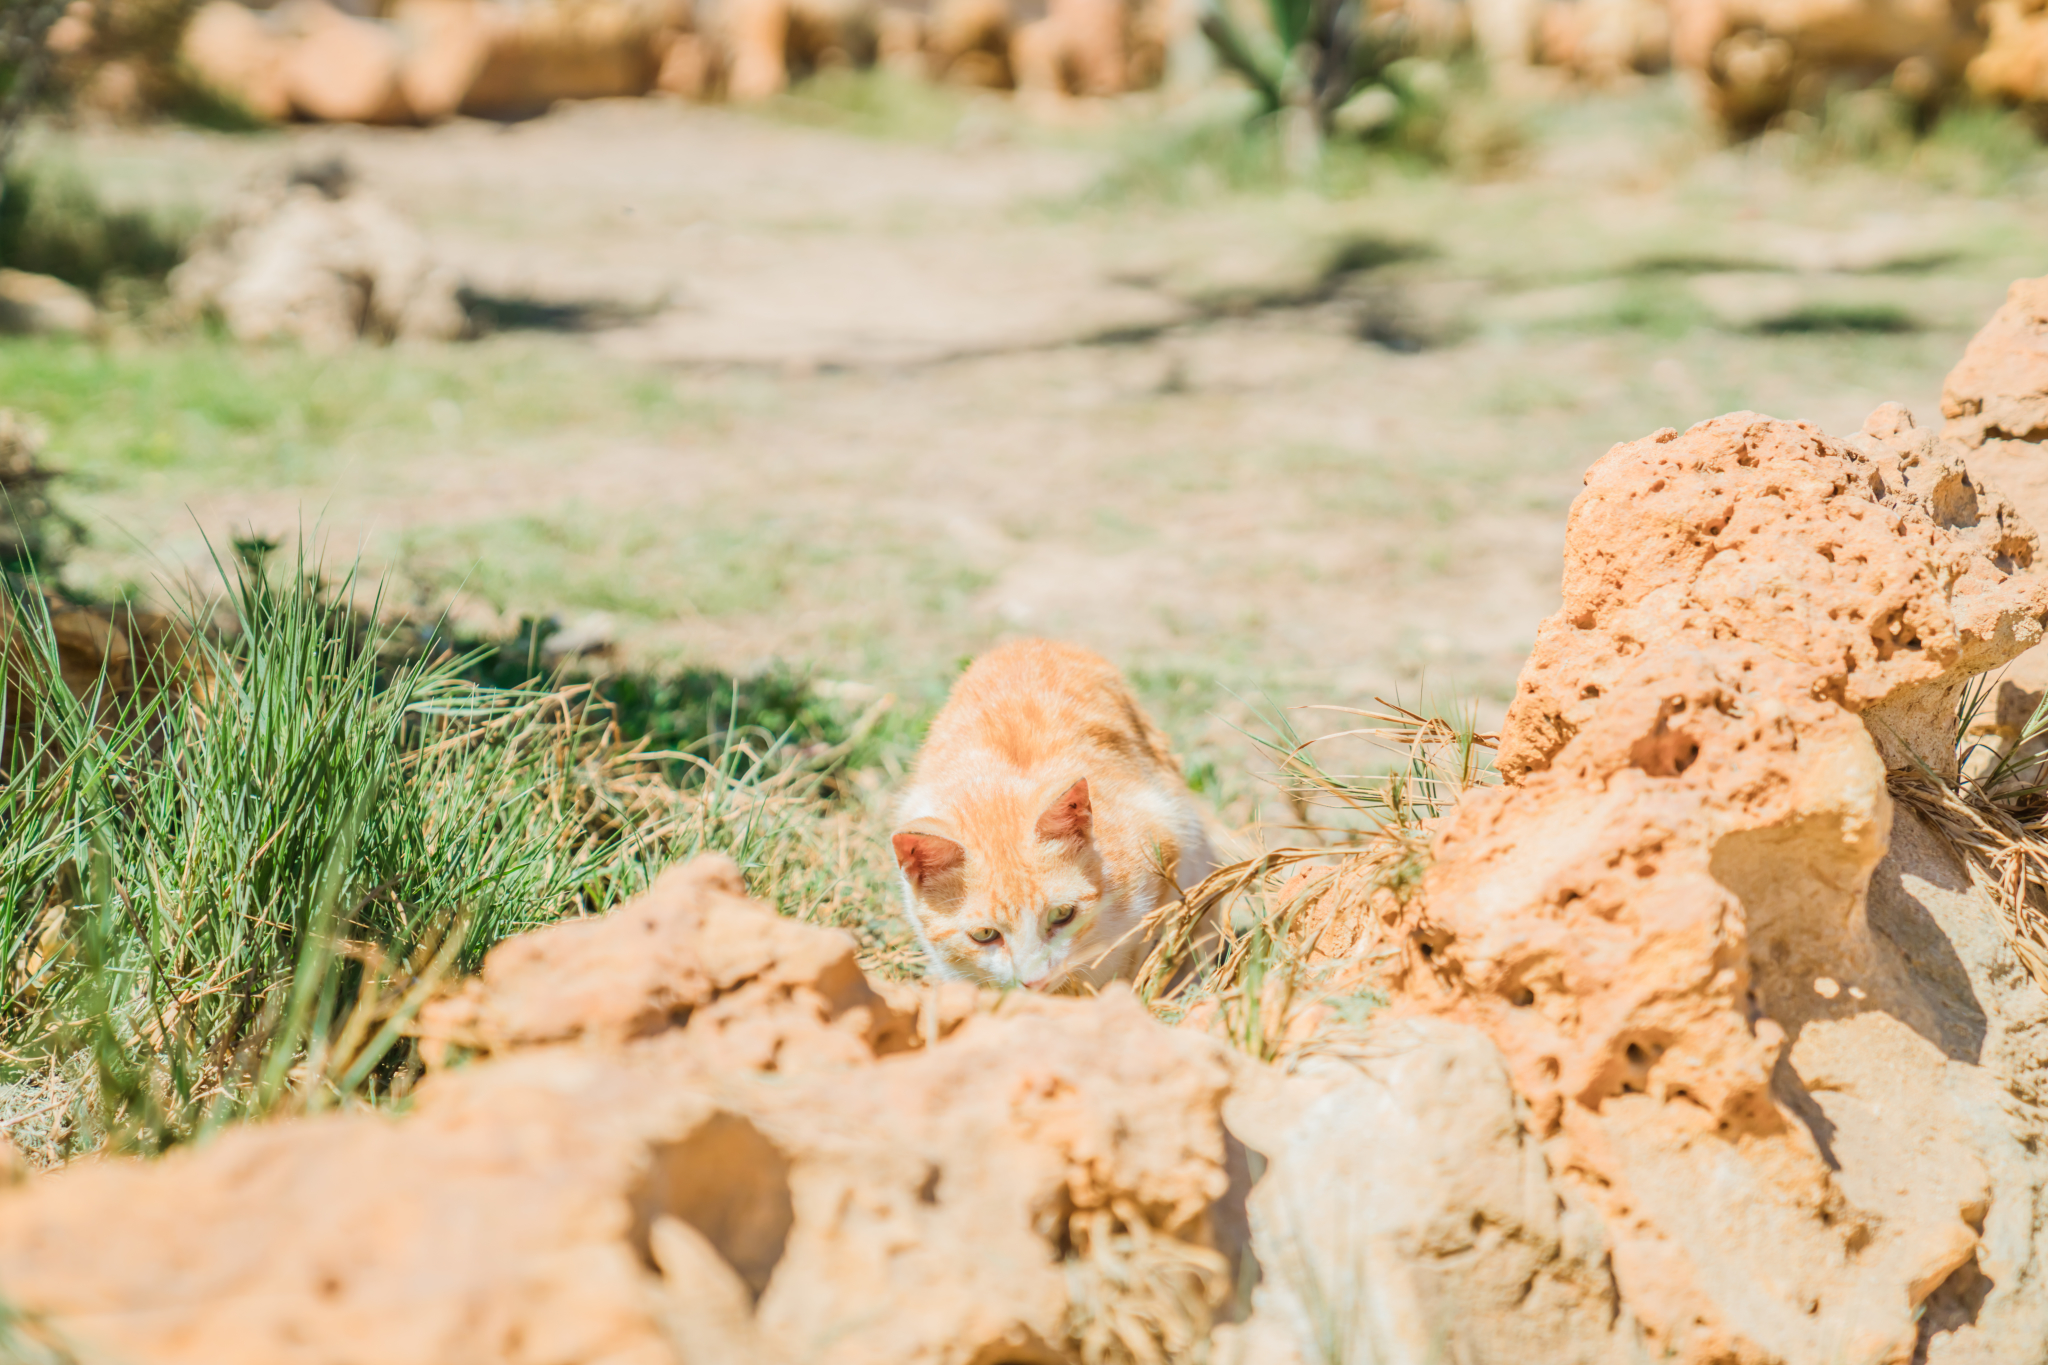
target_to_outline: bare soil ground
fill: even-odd
[[[1825,162],[1789,142],[1725,152],[1703,145],[1671,90],[1554,109],[1532,124],[1530,151],[1504,179],[1476,184],[1359,159],[1293,188],[1247,179],[1193,138],[1200,111],[1122,111],[1080,128],[1036,129],[1002,107],[960,99],[890,123],[799,100],[756,115],[643,101],[581,106],[509,128],[465,122],[427,131],[311,129],[253,138],[180,131],[43,135],[37,154],[78,163],[116,201],[216,207],[253,171],[287,157],[340,151],[465,271],[507,329],[472,343],[324,359],[133,336],[94,356],[6,358],[13,401],[55,412],[59,451],[81,475],[69,503],[96,531],[73,574],[104,587],[195,571],[208,538],[318,526],[340,558],[360,551],[399,590],[498,617],[555,612],[614,637],[627,654],[750,668],[770,658],[929,695],[961,657],[1013,631],[1063,635],[1102,649],[1198,716],[1255,691],[1282,702],[1469,696],[1497,716],[1540,618],[1554,607],[1565,512],[1584,468],[1614,442],[1745,407],[1845,431],[1890,398],[1935,421],[1941,375],[2014,277],[2048,270],[2048,209],[2036,181]]]

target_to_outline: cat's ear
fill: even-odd
[[[1078,780],[1041,815],[1036,826],[1036,833],[1040,839],[1050,842],[1078,842],[1088,839],[1092,830],[1092,808],[1088,783],[1085,777]]]
[[[921,887],[934,878],[960,869],[964,862],[964,851],[959,843],[933,834],[913,831],[897,832],[891,840],[899,866],[912,883]]]

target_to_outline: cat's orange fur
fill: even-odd
[[[1111,664],[1089,651],[1039,639],[1003,644],[972,663],[933,722],[899,809],[893,841],[909,911],[936,975],[1048,991],[1082,991],[1133,972],[1149,946],[1140,925],[1151,909],[1207,876],[1214,861],[1201,812],[1187,788],[1177,759]]]

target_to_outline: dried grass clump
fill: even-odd
[[[1468,789],[1492,780],[1489,752],[1496,740],[1469,722],[1432,716],[1380,700],[1381,709],[1311,708],[1360,718],[1372,723],[1314,737],[1302,737],[1283,718],[1260,743],[1278,762],[1273,778],[1295,814],[1286,831],[1300,840],[1221,867],[1181,900],[1159,907],[1145,924],[1158,941],[1137,976],[1138,993],[1164,1018],[1215,1029],[1252,1055],[1269,1061],[1306,1048],[1328,1026],[1360,1023],[1383,1000],[1376,985],[1398,951],[1383,929],[1399,916],[1426,868],[1433,829]],[[1359,739],[1395,760],[1367,774],[1334,772],[1319,759],[1319,745]]]
[[[1963,696],[1956,725],[1957,777],[1950,781],[1923,762],[1887,774],[1892,797],[1916,813],[1977,873],[1998,907],[2006,940],[2035,983],[2048,993],[2048,756],[2048,693],[2037,699],[2022,725],[1997,727],[1988,741],[1980,736],[1980,719],[2006,689],[1994,674],[1975,679]]]
[[[1066,1261],[1070,1300],[1069,1331],[1084,1365],[1159,1365],[1186,1360],[1206,1341],[1216,1310],[1229,1298],[1232,1287],[1230,1268],[1220,1253],[1157,1230],[1131,1200],[1116,1200],[1110,1207],[1071,1214],[1066,1231],[1074,1249]]]

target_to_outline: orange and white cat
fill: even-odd
[[[1150,946],[1140,926],[1150,911],[1209,874],[1215,862],[1201,810],[1186,787],[1178,760],[1111,664],[1089,651],[1040,639],[1007,643],[980,657],[961,677],[932,725],[900,805],[893,841],[909,912],[936,976],[1051,992],[1081,992],[1134,972]]]

